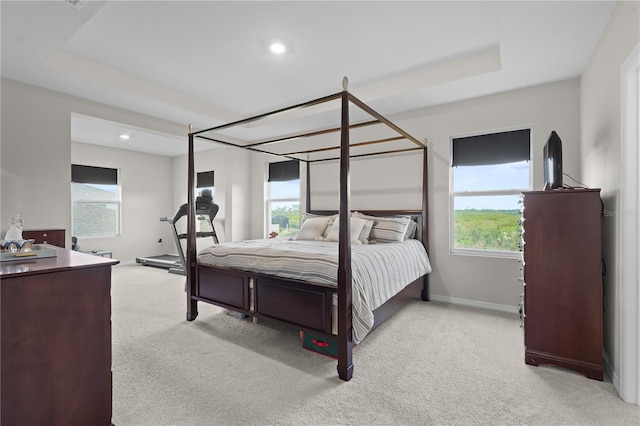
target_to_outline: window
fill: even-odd
[[[210,190],[212,199],[215,195],[214,176],[214,171],[209,171],[205,172],[197,172],[197,178],[196,182],[197,192],[196,196],[202,196],[202,192],[205,190]]]
[[[267,228],[270,235],[275,232],[279,236],[296,235],[299,230],[300,222],[300,195],[299,162],[296,160],[288,161],[269,164],[268,183],[267,210]]]
[[[521,192],[530,189],[530,129],[452,139],[451,191],[451,253],[478,254],[510,257],[518,255],[520,240],[520,210],[518,202]]]
[[[118,178],[118,170],[114,169],[73,164],[71,189],[72,199],[72,235],[78,237],[110,237],[120,235],[121,231],[120,220],[121,212],[120,189]]]
[[[214,171],[208,171],[206,172],[198,172],[196,176],[196,196],[199,197],[208,198],[205,196],[210,196],[211,200],[213,200],[215,194],[214,179]],[[203,215],[198,215],[197,218],[196,227],[197,232],[215,232],[215,229],[212,229],[213,224]],[[185,223],[186,225],[186,218]]]

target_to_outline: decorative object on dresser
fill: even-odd
[[[592,379],[603,380],[603,322],[601,232],[602,206],[599,189],[560,189],[556,190],[524,192],[523,197],[522,230],[523,234],[523,305],[520,309],[524,327],[525,363],[530,365],[551,364],[575,370]]]
[[[65,229],[37,229],[33,230],[23,230],[22,233],[24,239],[34,239],[36,244],[48,244],[60,247],[65,249]]]
[[[117,261],[53,247],[58,252],[56,257],[0,263],[1,295],[1,348],[0,425],[110,425],[112,414],[111,327],[111,268]]]
[[[23,240],[22,234],[24,222],[18,214],[12,218],[12,222],[9,224],[9,228],[5,235],[5,240]]]

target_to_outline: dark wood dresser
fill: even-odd
[[[1,352],[0,425],[110,425],[112,412],[111,333],[111,268],[119,261],[57,248],[57,257],[4,262],[0,263],[1,315]]]
[[[35,244],[48,244],[64,248],[66,243],[65,236],[65,229],[37,229],[35,230],[23,230],[22,235],[23,239],[35,239]]]
[[[575,370],[593,379],[603,380],[603,322],[601,229],[602,207],[599,189],[559,189],[557,190],[527,192],[523,194],[522,230],[523,234],[523,310],[525,357],[525,362],[530,365],[551,364]]]

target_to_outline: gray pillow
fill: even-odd
[[[352,216],[375,221],[368,240],[378,243],[400,242],[404,241],[409,223],[412,222],[410,218],[402,217],[377,217],[365,215],[359,212],[354,212]]]

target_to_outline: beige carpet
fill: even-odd
[[[523,360],[523,336],[516,316],[440,303],[416,301],[408,305],[366,338],[354,351],[354,377],[349,383],[338,380],[335,361],[302,349],[297,331],[262,323],[257,325],[225,314],[219,308],[199,303],[200,316],[192,323],[185,320],[184,278],[159,269],[137,265],[117,265],[113,272],[113,421],[116,426],[137,425],[477,425],[553,425],[640,425],[640,407],[625,403],[619,397],[610,381],[598,382],[559,368],[526,366]]]

